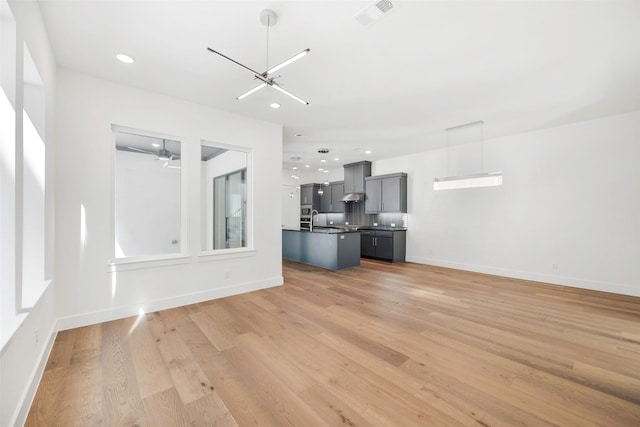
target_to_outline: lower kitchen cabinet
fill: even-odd
[[[392,231],[386,230],[361,230],[361,256],[364,257],[380,259],[395,262],[404,262],[406,250],[406,230],[396,230]]]

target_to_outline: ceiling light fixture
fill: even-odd
[[[278,103],[274,103],[276,102],[270,104],[270,106],[271,108],[276,109],[280,108],[281,105]]]
[[[119,61],[124,62],[122,63],[130,64],[135,62],[134,58],[125,54],[117,54],[116,57]]]
[[[267,70],[262,73],[256,71],[242,64],[219,52],[208,47],[207,50],[220,56],[244,68],[254,74],[254,79],[262,81],[258,86],[244,93],[235,99],[241,100],[263,88],[266,86],[270,86],[297,101],[306,105],[310,103],[282,88],[275,80],[278,76],[270,76],[275,72],[305,56],[311,51],[308,48],[279,64],[273,67],[269,68],[269,27],[275,25],[277,21],[277,15],[272,10],[266,9],[261,12],[260,18],[260,22],[267,27],[267,41],[266,64]]]
[[[244,93],[236,98],[237,100],[241,100],[254,93],[266,86],[266,83],[264,83]]]
[[[488,173],[484,173],[483,156],[484,158],[483,147],[483,133],[484,121],[478,121],[452,127],[446,129],[447,135],[447,171],[449,174],[449,159],[450,155],[449,132],[480,125],[480,173],[476,174],[455,176],[450,176],[439,178],[434,178],[433,185],[433,190],[441,190],[486,187],[493,186],[502,186],[503,176],[502,172]]]

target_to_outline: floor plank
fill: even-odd
[[[283,262],[283,286],[61,332],[58,334],[27,419],[26,426],[72,425],[135,426],[361,426],[365,425],[522,426],[640,426],[640,298],[605,293],[409,263],[392,264],[364,259],[360,267],[335,272],[288,261]]]

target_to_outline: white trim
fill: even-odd
[[[133,257],[116,259],[107,264],[106,268],[107,272],[118,272],[139,269],[161,267],[186,264],[191,262],[190,256],[179,254],[175,255],[168,255],[149,257]]]
[[[187,138],[173,135],[123,126],[111,123],[111,188],[110,225],[111,255],[114,260],[116,257],[115,251],[116,241],[116,226],[115,222],[116,210],[116,141],[115,132],[126,133],[151,137],[161,139],[169,139],[178,141],[181,145],[180,193],[180,255],[184,257],[188,247],[188,202],[187,198],[188,184],[188,163],[186,153],[186,144]],[[133,263],[138,262],[139,257],[131,257]],[[130,258],[117,259],[114,263],[121,264],[121,260]],[[163,255],[159,255],[158,259],[162,259]],[[168,256],[174,257],[173,253]]]
[[[475,272],[519,279],[540,282],[550,284],[577,288],[640,297],[640,288],[627,284],[602,282],[573,277],[515,270],[496,267],[462,263],[447,260],[419,257],[407,256],[406,259],[409,262]]]
[[[246,216],[246,246],[241,249],[254,250],[254,189],[254,149],[250,147],[219,142],[215,142],[207,139],[200,139],[200,146],[206,146],[242,152],[246,154],[246,189]],[[204,256],[217,251],[204,251],[200,256]],[[203,216],[202,206],[199,214]],[[202,167],[202,162],[199,162],[201,169]],[[200,168],[199,173],[203,173]]]
[[[197,257],[198,262],[203,262],[220,261],[229,259],[240,258],[252,257],[256,256],[256,250],[252,248],[244,248],[222,249],[218,250],[206,251],[201,252]]]
[[[49,332],[49,340],[42,350],[38,362],[34,368],[28,382],[29,386],[25,388],[21,397],[18,402],[19,404],[9,423],[10,426],[21,426],[25,423],[38,387],[40,383],[57,334],[58,329],[55,321]]]
[[[178,307],[201,302],[273,287],[282,285],[284,281],[282,276],[280,276],[253,282],[249,282],[197,292],[149,302],[139,302],[100,311],[81,314],[64,318],[59,318],[57,324],[58,331],[90,325],[138,315],[141,307],[146,312],[150,312]]]

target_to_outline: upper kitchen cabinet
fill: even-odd
[[[407,213],[407,173],[395,173],[386,175],[373,176],[365,178],[365,190],[366,194],[365,209],[365,214],[392,212]]]
[[[320,184],[311,183],[313,184],[304,184],[300,186],[300,205],[311,205],[313,209],[320,210],[321,206],[320,194],[317,193],[320,187]]]
[[[331,192],[332,195],[331,200],[331,207],[330,205],[331,212],[340,213],[345,213],[345,202],[341,201],[341,199],[344,194],[344,181],[339,182],[334,182],[330,184]]]
[[[361,161],[344,165],[344,194],[357,193],[365,193],[365,178],[371,176],[371,162],[367,161]]]
[[[327,186],[323,185],[322,188],[323,192],[320,198],[320,213],[345,213],[345,203],[341,201],[344,191],[344,184],[341,180],[340,182],[332,182]]]

